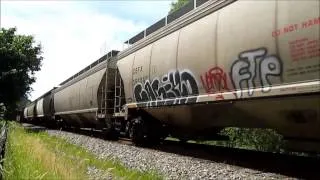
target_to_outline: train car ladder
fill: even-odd
[[[111,70],[110,72],[108,68],[105,76],[106,80],[105,84],[101,87],[101,97],[102,101],[101,101],[99,109],[98,118],[101,118],[106,119],[111,117],[114,111],[114,95],[115,91],[110,87],[114,84],[110,84],[111,78]]]
[[[124,100],[123,93],[123,87],[121,78],[118,68],[115,73],[115,77],[114,79],[115,83],[114,100],[114,114],[120,113],[123,103],[123,98]]]

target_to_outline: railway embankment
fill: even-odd
[[[268,164],[263,165],[265,159],[259,160],[259,156],[250,156],[250,153],[245,153],[245,157],[240,159],[242,163],[237,162],[237,158],[241,157],[243,153],[232,152],[232,150],[222,150],[228,152],[226,153],[210,150],[209,156],[204,154],[198,149],[186,144],[185,148],[180,146],[164,144],[158,148],[154,147],[148,148],[135,146],[129,143],[120,143],[116,141],[108,141],[96,137],[92,137],[88,135],[70,132],[54,130],[47,130],[50,135],[62,138],[71,143],[84,148],[102,159],[117,159],[123,165],[128,168],[137,170],[141,172],[145,172],[152,171],[159,172],[164,179],[296,179],[295,176],[285,175],[276,171],[272,172],[265,171],[264,168],[255,169],[254,166],[248,166],[244,164],[250,164],[254,161],[249,157],[255,157],[255,163],[261,163],[261,166],[268,167]],[[277,164],[273,163],[274,169],[277,169]]]
[[[33,128],[33,131],[26,130],[16,123],[9,123],[8,136],[6,144],[6,151],[3,163],[3,178],[6,179],[117,179],[121,178],[128,179],[161,179],[161,177],[155,173],[151,172],[140,172],[136,170],[132,170],[123,166],[115,159],[102,159],[83,148],[79,146],[69,143],[65,140],[60,138],[48,135],[47,131],[42,131],[41,128]]]
[[[9,123],[8,139],[6,145],[6,151],[4,165],[4,179],[319,179],[318,168],[320,164],[320,159],[311,157],[293,156],[282,154],[239,149],[192,143],[181,143],[174,141],[164,140],[162,144],[150,147],[137,147],[125,139],[119,139],[119,141],[110,141],[106,140],[98,133],[93,133],[87,130],[79,130],[75,132],[55,130],[29,124],[23,124],[23,127],[16,123]]]

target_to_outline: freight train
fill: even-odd
[[[125,42],[129,47],[122,51],[111,51],[59,85],[35,100],[24,109],[24,121],[35,121],[64,127],[91,128],[103,130],[107,136],[127,136],[138,145],[147,142],[156,142],[169,136],[176,137],[183,141],[191,139],[216,139],[220,130],[226,127],[265,128],[274,129],[285,138],[294,149],[305,151],[320,151],[320,17],[319,13],[320,1],[316,0],[301,1],[279,0],[253,1],[244,0],[193,0],[179,10],[165,17]]]

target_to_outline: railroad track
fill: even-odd
[[[186,156],[190,156],[203,159],[227,164],[234,165],[257,170],[267,172],[275,173],[291,177],[307,179],[320,179],[320,157],[309,157],[275,153],[241,149],[199,144],[189,143],[182,144],[177,142],[169,141],[164,141],[165,146],[160,146],[156,148],[162,151],[174,153]]]
[[[262,152],[251,150],[240,149],[200,144],[190,143],[181,143],[176,141],[164,140],[161,144],[150,147],[143,147],[145,148],[186,156],[221,163],[252,169],[265,172],[274,173],[301,179],[320,179],[320,173],[319,169],[320,165],[320,156],[309,157],[267,152]],[[71,130],[68,131],[88,136],[104,139],[101,131],[93,131],[86,129],[81,129],[77,131]],[[130,139],[120,138],[115,142],[132,146],[133,144]],[[31,128],[37,130],[46,128],[36,126],[35,128]],[[26,126],[29,129],[32,125]]]

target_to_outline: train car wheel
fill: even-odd
[[[145,140],[144,135],[143,127],[143,123],[141,117],[139,117],[134,119],[133,118],[132,123],[129,130],[129,136],[136,145],[143,145]]]

